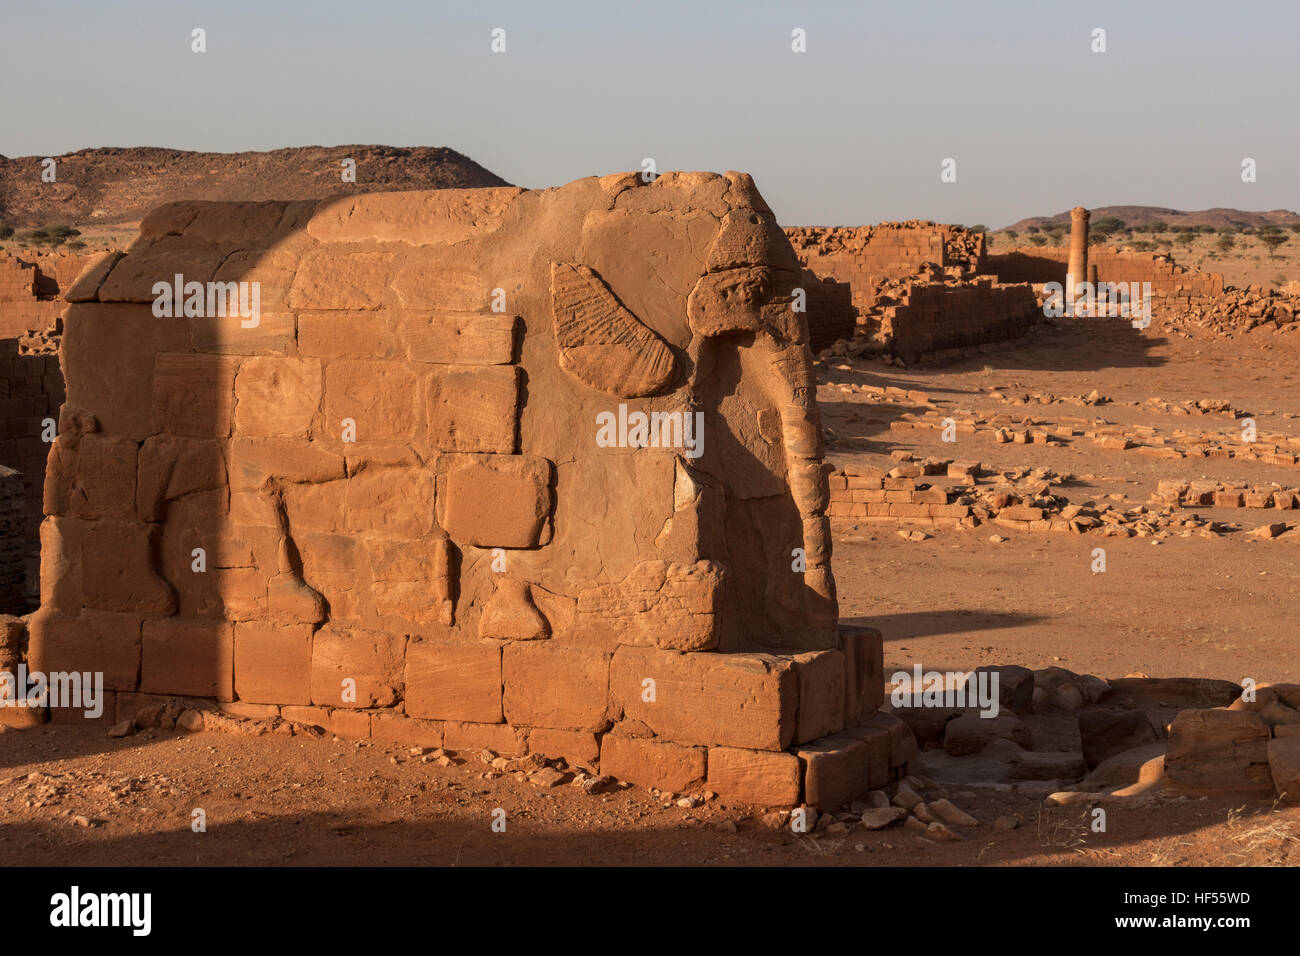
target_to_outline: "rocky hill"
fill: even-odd
[[[1092,221],[1112,217],[1122,220],[1129,226],[1145,225],[1155,222],[1162,222],[1171,227],[1209,225],[1216,229],[1256,227],[1270,224],[1282,227],[1300,223],[1300,214],[1287,210],[1256,212],[1220,207],[1197,211],[1186,211],[1163,207],[1135,205],[1117,205],[1091,208]],[[1054,215],[1028,217],[1006,227],[1023,233],[1030,226],[1045,228],[1056,226],[1070,227],[1070,214],[1067,210]]]
[[[368,145],[286,148],[264,152],[210,153],[146,147],[85,149],[55,157],[57,182],[41,182],[42,157],[0,158],[0,223],[16,228],[137,222],[153,206],[176,200],[281,200],[319,198],[350,192],[510,185],[506,181],[456,151],[442,147],[395,147]],[[348,157],[356,162],[356,183],[341,182],[341,162]]]

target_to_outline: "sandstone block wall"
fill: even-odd
[[[956,226],[914,221],[855,228],[790,227],[785,231],[805,268],[827,281],[849,285],[858,327],[886,343],[893,353],[910,362],[947,356],[967,347],[1006,340],[1024,334],[1041,313],[1028,285],[1001,285],[992,277],[976,277],[988,260],[983,234]],[[846,323],[829,324],[835,310],[809,311],[809,324],[815,352],[853,334]]]
[[[898,303],[882,309],[881,331],[894,353],[909,362],[945,357],[964,348],[1011,339],[1024,335],[1041,316],[1041,310],[1029,284],[1001,285],[988,275],[969,283],[913,283]]]
[[[66,303],[59,298],[60,290],[68,288],[88,263],[97,257],[70,255],[37,255],[22,259],[0,251],[0,340],[20,337],[29,330],[49,328],[66,309]]]
[[[44,422],[57,419],[64,400],[64,386],[57,353],[59,337],[57,329],[46,333],[33,332],[20,338],[0,339],[0,463],[16,470],[15,480],[21,490],[18,501],[19,519],[7,527],[1,546],[9,553],[21,555],[23,560],[15,564],[6,563],[0,588],[10,599],[0,603],[0,613],[20,614],[36,608],[39,563],[39,529],[41,521],[45,464],[51,446],[43,438]]]
[[[788,804],[804,793],[861,788],[903,763],[906,751],[833,736],[848,729],[888,743],[891,727],[871,724],[882,693],[880,633],[838,627],[815,385],[806,322],[791,306],[800,265],[749,177],[666,173],[649,186],[627,173],[537,192],[510,188],[379,194],[323,202],[169,204],[145,218],[137,244],[88,271],[71,291],[61,358],[69,389],[46,476],[41,602],[28,639],[33,667],[104,670],[121,706],[147,695],[181,695],[322,724],[340,734],[597,760],[605,771],[666,787],[689,776],[737,799]],[[154,285],[179,273],[196,282],[261,282],[261,321],[247,328],[239,316],[156,318]],[[648,447],[621,424],[637,412],[699,416],[694,449],[665,425]],[[796,749],[815,742],[840,762]]]
[[[801,261],[819,275],[830,277],[864,291],[873,279],[901,278],[916,274],[925,263],[972,272],[981,271],[985,252],[984,236],[959,226],[914,220],[900,223],[888,222],[863,227],[787,227],[785,232]]]
[[[819,276],[807,268],[802,271],[801,286],[807,292],[807,319],[810,349],[815,354],[831,346],[836,340],[852,337],[857,324],[858,314],[852,300],[852,287],[847,283]]]
[[[15,609],[25,610],[27,599],[25,592],[27,550],[24,546],[26,538],[24,531],[24,507],[25,499],[22,475],[14,469],[0,465],[0,613],[9,614],[15,613]]]
[[[1095,246],[1088,249],[1088,266],[1096,266],[1098,282],[1150,282],[1153,297],[1166,298],[1189,297],[1197,299],[1223,294],[1224,282],[1221,274],[1187,269],[1156,253],[1126,252],[1115,247]],[[987,256],[987,270],[1003,282],[1064,283],[1069,255],[1068,248],[1045,247],[1037,248],[1031,247]]]

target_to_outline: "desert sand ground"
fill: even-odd
[[[407,748],[326,738],[152,732],[125,740],[111,740],[95,730],[56,726],[0,737],[0,864],[50,865],[815,865],[860,866],[969,865],[1300,865],[1300,810],[1251,797],[1189,799],[1111,808],[1107,833],[1093,833],[1083,807],[1048,808],[1028,797],[953,789],[950,798],[982,821],[959,843],[936,843],[901,829],[801,834],[766,826],[746,809],[711,803],[688,810],[638,787],[592,796],[571,785],[545,789],[488,768],[475,754],[462,754],[454,766],[441,767]],[[193,809],[206,811],[207,832],[191,832]],[[492,813],[498,807],[506,812],[506,832],[492,832]],[[998,830],[991,824],[998,817],[1014,817],[1016,829]]]

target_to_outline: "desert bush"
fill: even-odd
[[[1259,238],[1268,248],[1270,255],[1276,257],[1278,248],[1289,241],[1290,237],[1285,233],[1280,230],[1275,230],[1271,229],[1266,232],[1261,232]]]

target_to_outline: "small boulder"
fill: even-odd
[[[861,816],[861,825],[868,830],[877,830],[882,829],[902,820],[908,818],[908,811],[900,807],[892,807],[872,808],[864,811]]]

